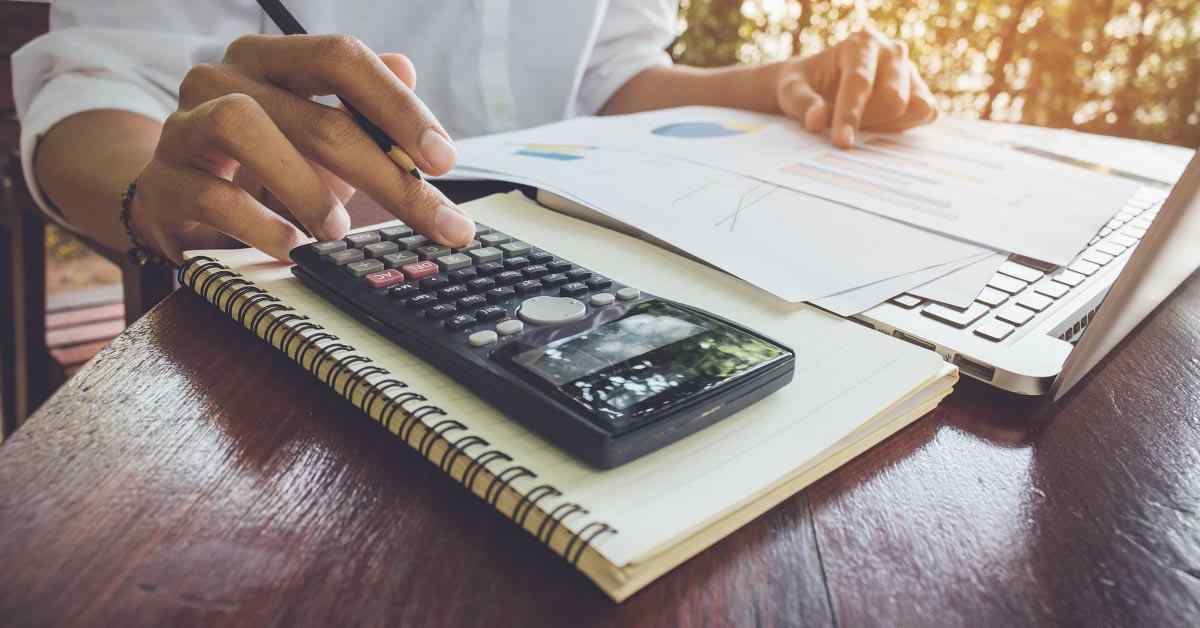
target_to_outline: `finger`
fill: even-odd
[[[862,126],[866,128],[873,128],[897,121],[907,112],[912,93],[909,66],[906,49],[902,42],[893,42],[884,46],[878,66],[874,88],[864,111]]]
[[[415,85],[417,77],[415,66],[407,56],[399,53],[380,53],[379,57],[384,64],[410,89],[415,89]]]
[[[804,124],[805,128],[812,132],[819,132],[828,127],[830,110],[826,102],[808,83],[801,75],[783,81],[780,86],[778,99],[781,110],[788,116]]]
[[[933,122],[937,119],[939,113],[936,99],[914,66],[909,62],[910,81],[912,86],[912,94],[906,111],[900,118],[888,124],[879,126],[876,130],[887,132],[898,132]]]
[[[257,179],[313,234],[321,239],[336,239],[344,236],[350,225],[349,215],[339,199],[323,182],[313,168],[277,126],[260,104],[249,95],[234,93],[212,100],[190,111],[175,113],[164,127],[162,145],[167,157],[177,163],[188,163],[207,171],[206,155],[213,153],[225,155],[252,171]]]
[[[843,51],[839,59],[841,71],[833,118],[833,137],[836,144],[847,149],[853,145],[855,136],[861,124],[865,108],[874,86],[879,54],[879,46],[874,36],[865,30],[854,34],[843,46]]]
[[[355,38],[342,35],[312,35],[278,36],[255,35],[238,38],[227,50],[227,60],[253,75],[300,94],[317,95],[337,94],[377,125],[411,157],[422,170],[437,175],[447,173],[455,162],[456,154],[447,134],[435,117],[415,94],[376,54]]]
[[[180,169],[176,174],[177,191],[190,201],[195,210],[191,215],[192,219],[262,251],[281,261],[290,261],[290,250],[310,240],[302,232],[284,218],[268,209],[246,192],[230,182],[195,170]]]

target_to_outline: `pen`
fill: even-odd
[[[421,173],[410,156],[404,151],[381,129],[348,103],[339,97],[339,101],[353,117],[357,123],[375,142],[392,161],[418,180],[423,180]],[[308,33],[286,7],[278,0],[258,0],[259,5],[281,31],[284,35],[300,35]]]

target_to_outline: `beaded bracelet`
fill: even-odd
[[[129,184],[122,196],[120,219],[131,245],[127,255],[131,262],[138,266],[145,266],[151,264],[163,264],[165,260],[142,243],[131,227],[130,216],[131,207],[137,188],[137,180]]]

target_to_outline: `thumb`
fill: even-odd
[[[787,116],[800,122],[811,132],[820,132],[829,127],[831,110],[824,98],[814,90],[802,76],[794,76],[782,80],[778,89],[778,103],[781,109]]]

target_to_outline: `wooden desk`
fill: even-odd
[[[19,626],[102,625],[446,625],[577,626],[637,623],[652,625],[984,625],[1195,626],[1200,613],[1200,281],[1194,276],[1060,406],[1010,397],[966,381],[940,409],[617,606],[565,564],[375,426],[309,375],[187,291],[175,294],[122,335],[44,406],[0,451],[0,624]]]

